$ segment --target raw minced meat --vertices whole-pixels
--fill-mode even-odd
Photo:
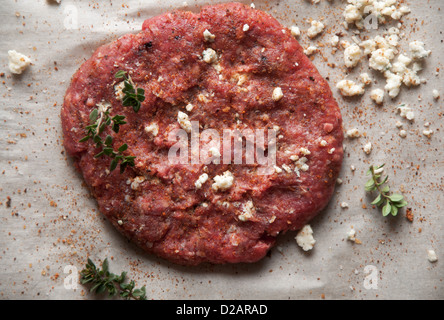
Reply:
[[[328,84],[317,71],[289,30],[282,32],[284,27],[267,13],[236,3],[204,7],[200,13],[176,11],[146,20],[140,33],[126,35],[111,43],[101,46],[76,72],[67,91],[61,114],[65,147],[96,199],[100,210],[119,231],[148,252],[179,264],[196,265],[203,262],[218,263],[254,262],[264,257],[280,233],[300,229],[326,206],[333,192],[343,158],[342,142],[343,138],[341,113]],[[229,164],[215,161],[205,164],[175,164],[168,161],[168,151],[173,143],[167,138],[183,126],[193,134],[196,129],[188,125],[194,121],[199,121],[199,130],[213,129],[222,135],[224,129],[274,129],[277,136],[276,166],[270,174],[260,174],[261,164]],[[91,110],[106,102],[110,105],[110,115],[125,115],[127,123],[116,133],[106,130],[103,135],[112,134],[115,147],[127,143],[126,155],[135,157],[135,167],[127,167],[123,173],[108,170],[111,159],[105,156],[94,158],[98,151],[93,141],[79,142],[84,136]],[[145,98],[138,113],[122,105],[122,96],[115,93],[119,82],[113,76],[120,70],[125,70],[136,87],[145,89]],[[202,52],[214,52],[207,63]],[[273,99],[274,88],[280,88],[279,99]],[[212,155],[220,153],[213,149]]]

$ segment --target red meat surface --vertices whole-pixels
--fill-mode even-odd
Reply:
[[[329,87],[288,29],[267,13],[236,3],[204,7],[200,13],[176,11],[146,20],[140,33],[126,35],[97,49],[75,74],[67,91],[61,113],[65,147],[97,201],[100,210],[119,231],[146,251],[178,264],[195,265],[204,262],[219,264],[257,261],[264,257],[280,233],[299,229],[325,208],[332,195],[343,157],[342,141],[343,137],[341,113]],[[224,129],[270,129],[279,127],[277,139],[276,167],[292,168],[290,173],[285,170],[267,175],[259,174],[259,164],[172,164],[168,159],[168,151],[172,144],[167,136],[181,128],[177,120],[179,111],[186,113],[191,121],[199,121],[200,129],[214,129],[222,135]],[[91,110],[103,100],[111,104],[111,114],[125,115],[127,124],[121,126],[119,133],[107,131],[102,135],[112,134],[115,146],[129,144],[124,154],[135,156],[135,166],[127,168],[124,173],[108,170],[111,159],[105,156],[94,158],[99,151],[92,141],[78,142],[85,136]],[[120,81],[113,76],[120,70],[127,71],[136,87],[145,89],[145,100],[137,114],[115,97],[115,87]],[[225,191],[212,189],[213,178],[229,170],[234,177],[233,185]],[[294,156],[303,157],[299,148],[307,148],[311,154],[306,155],[308,170],[295,170]],[[211,64],[202,60],[203,51],[211,47],[217,54],[218,62]],[[209,179],[198,189],[194,183],[205,171]],[[282,88],[283,96],[278,102],[271,98],[275,87]],[[145,127],[153,123],[158,125],[158,135],[145,131]],[[215,37],[213,42],[205,40],[204,30],[209,30]],[[247,209],[251,214],[248,220],[239,218]],[[194,106],[190,112],[185,109],[188,103]],[[250,28],[243,32],[246,23]]]

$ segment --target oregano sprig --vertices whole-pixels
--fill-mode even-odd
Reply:
[[[392,216],[396,216],[400,208],[404,207],[408,204],[404,198],[404,196],[400,194],[390,194],[390,187],[386,184],[388,180],[388,176],[382,177],[382,173],[384,169],[384,164],[376,167],[372,165],[367,172],[367,175],[371,175],[371,179],[368,180],[365,185],[365,190],[368,192],[372,192],[376,191],[378,193],[377,197],[373,200],[371,204],[381,208],[382,205],[382,212],[383,216],[388,216],[386,215],[392,214]]]
[[[125,116],[120,115],[110,116],[110,104],[102,102],[102,103],[97,104],[97,108],[92,110],[89,116],[90,125],[86,126],[87,135],[78,142],[85,142],[92,139],[98,149],[99,148],[103,149],[95,155],[95,158],[106,155],[112,158],[109,170],[113,171],[120,162],[120,172],[123,173],[128,165],[133,167],[135,164],[134,162],[135,156],[124,156],[122,153],[128,149],[128,145],[126,144],[121,145],[116,152],[112,146],[113,142],[113,138],[110,134],[106,136],[104,141],[100,135],[101,135],[107,126],[111,126],[112,131],[118,133],[121,125],[126,124]]]
[[[88,258],[85,268],[80,273],[80,284],[87,284],[91,285],[90,291],[97,294],[101,294],[107,292],[109,297],[113,297],[117,295],[124,299],[145,300],[147,299],[145,285],[139,289],[135,289],[135,283],[133,279],[128,283],[126,282],[126,272],[122,272],[119,276],[109,271],[109,266],[107,258],[104,260],[100,269]]]
[[[127,72],[123,70],[119,70],[115,75],[115,79],[124,79],[124,86],[122,92],[124,95],[122,101],[123,106],[132,106],[134,111],[137,113],[141,107],[141,103],[145,100],[144,92],[145,93],[144,89],[140,88],[135,88],[134,82],[132,80],[128,75],[127,77]]]

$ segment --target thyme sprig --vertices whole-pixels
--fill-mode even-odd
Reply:
[[[85,142],[92,139],[98,149],[99,148],[103,149],[95,155],[95,158],[106,155],[112,158],[109,170],[113,171],[120,162],[120,172],[123,173],[127,166],[134,166],[134,156],[124,156],[123,152],[127,150],[128,146],[126,143],[121,145],[116,152],[112,147],[113,141],[113,137],[108,134],[104,140],[101,136],[107,126],[111,126],[112,131],[118,133],[121,125],[126,124],[125,116],[120,115],[110,116],[110,104],[102,102],[102,103],[97,104],[97,108],[92,110],[89,116],[90,125],[86,126],[87,135],[78,142]]]
[[[382,180],[382,173],[384,169],[384,164],[376,167],[372,165],[367,172],[367,175],[371,175],[371,179],[368,180],[365,185],[365,190],[368,192],[372,192],[376,191],[378,193],[377,197],[373,200],[371,204],[381,208],[382,205],[382,212],[383,216],[391,215],[396,216],[400,208],[404,207],[408,204],[404,198],[402,194],[390,194],[390,187],[386,184],[388,180],[388,176],[385,176]]]
[[[101,268],[97,268],[95,264],[88,257],[88,261],[84,268],[80,273],[81,278],[80,279],[81,284],[87,284],[91,285],[90,291],[97,294],[101,294],[107,292],[109,297],[113,297],[117,295],[124,299],[145,300],[147,299],[145,286],[135,290],[135,283],[133,279],[128,283],[125,282],[127,273],[123,272],[119,275],[109,272],[109,266],[107,258],[104,260]]]
[[[134,111],[137,113],[141,107],[141,103],[145,100],[144,92],[145,93],[144,89],[140,88],[135,88],[135,84],[129,76],[127,76],[127,72],[123,70],[119,70],[115,75],[115,79],[123,79],[124,85],[122,92],[124,95],[122,101],[123,106],[132,106]]]

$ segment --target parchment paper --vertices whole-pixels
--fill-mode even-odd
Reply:
[[[420,76],[428,81],[415,89],[403,87],[397,99],[387,101],[379,108],[369,98],[370,87],[362,98],[344,99],[335,88],[336,83],[347,76],[342,50],[333,55],[329,42],[331,34],[342,31],[349,42],[353,35],[363,38],[381,33],[386,27],[356,35],[342,27],[344,1],[323,1],[316,5],[304,0],[278,1],[255,1],[255,6],[272,14],[286,26],[297,25],[302,29],[301,45],[317,44],[322,50],[312,59],[323,76],[327,78],[342,110],[345,130],[356,126],[365,136],[344,142],[347,148],[339,185],[327,209],[311,223],[316,241],[315,248],[306,254],[297,245],[292,232],[281,235],[270,256],[257,263],[219,266],[181,267],[146,254],[123,238],[98,212],[96,204],[65,154],[59,115],[65,91],[73,74],[98,46],[129,32],[139,32],[143,20],[178,7],[198,11],[199,6],[219,1],[188,1],[188,7],[181,1],[140,1],[136,0],[88,1],[63,0],[61,4],[44,0],[0,0],[1,35],[0,42],[1,101],[0,106],[0,246],[0,299],[94,299],[87,289],[72,279],[82,269],[88,257],[98,263],[108,256],[111,271],[118,273],[126,269],[139,286],[146,285],[148,298],[154,299],[443,299],[444,291],[443,139],[443,39],[444,3],[439,0],[419,0],[407,2],[412,12],[403,19],[401,48],[407,50],[409,41],[422,40],[433,53],[427,60]],[[393,190],[403,192],[414,215],[413,223],[406,220],[404,210],[396,217],[383,217],[380,211],[370,205],[371,199],[363,189],[369,164],[386,164],[386,172],[390,177],[389,184]],[[33,65],[19,77],[9,72],[7,51],[14,49],[32,58]],[[322,19],[327,28],[320,37],[311,42],[304,33],[309,27],[309,18]],[[365,58],[347,77],[356,80],[360,72],[369,72],[375,80],[371,87],[383,87],[384,79],[370,71]],[[400,118],[395,110],[400,103],[407,103],[414,109],[416,117],[412,124]],[[433,264],[427,260],[427,249],[435,249],[439,260]],[[345,240],[352,226],[362,244]],[[399,120],[409,135],[402,140],[394,123]],[[427,121],[434,133],[430,140],[421,134]],[[362,146],[370,140],[374,148],[370,156],[363,153]],[[440,90],[442,97],[437,101],[432,98],[432,89]],[[341,208],[341,202],[348,202],[349,208]]]

